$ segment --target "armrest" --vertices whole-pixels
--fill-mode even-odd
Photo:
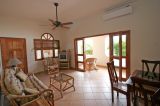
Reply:
[[[38,99],[42,97],[46,98],[44,99],[47,100],[50,105],[53,106],[54,106],[54,95],[52,90],[50,89],[46,89],[40,92],[40,93],[29,95],[23,95],[25,96],[19,95],[12,95],[10,94],[7,96],[9,99],[16,100],[20,101],[26,99],[31,99],[31,100],[21,105],[24,105],[29,104],[34,102]],[[47,95],[44,94],[47,93]],[[33,98],[35,99],[32,99]]]
[[[28,95],[14,95],[10,94],[6,96],[9,97],[11,99],[21,99],[33,97],[37,96],[41,96],[43,94],[47,92],[50,92],[52,96],[54,96],[53,91],[51,89],[47,89],[40,92],[40,93]]]

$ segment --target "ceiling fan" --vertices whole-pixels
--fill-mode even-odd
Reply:
[[[58,3],[54,3],[54,4],[56,7],[56,21],[55,21],[51,19],[48,20],[52,23],[53,27],[54,25],[53,30],[58,27],[60,27],[68,29],[70,28],[64,25],[68,25],[73,24],[73,22],[69,22],[63,23],[58,20],[58,16],[57,11]]]

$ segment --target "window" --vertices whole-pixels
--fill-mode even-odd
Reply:
[[[60,47],[59,42],[59,40],[54,40],[53,36],[52,35],[48,33],[44,33],[41,37],[41,39],[34,39],[34,48],[35,56],[35,60],[42,60],[43,58],[52,57],[58,57]]]
[[[54,57],[58,57],[59,56],[60,46],[59,40],[54,40]]]

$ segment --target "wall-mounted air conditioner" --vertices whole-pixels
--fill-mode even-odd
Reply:
[[[133,12],[132,6],[128,5],[126,6],[124,6],[122,7],[109,10],[104,13],[103,18],[104,20],[108,20],[112,19],[123,16],[130,14]]]

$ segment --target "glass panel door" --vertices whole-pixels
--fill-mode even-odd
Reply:
[[[129,31],[125,31],[127,32],[123,32],[111,33],[110,36],[110,60],[114,60],[114,64],[116,68],[117,74],[119,78],[119,80],[126,80],[129,76],[130,73],[129,68],[129,45],[130,47],[129,42]]]
[[[85,58],[84,53],[84,39],[83,38],[81,39],[75,39],[75,66],[77,70],[79,70],[84,71],[85,67],[84,62]]]

